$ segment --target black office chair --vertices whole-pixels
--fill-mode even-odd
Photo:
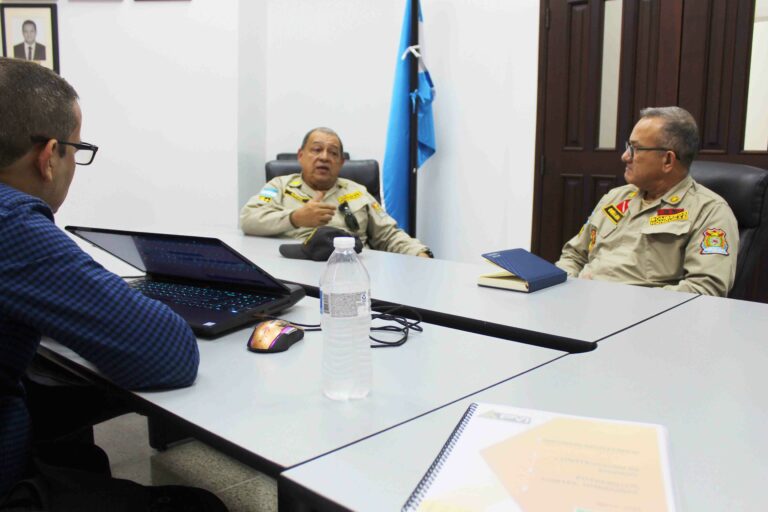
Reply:
[[[689,174],[698,182],[723,197],[732,209],[737,220],[740,237],[735,281],[729,297],[754,301],[756,287],[753,282],[757,276],[765,279],[768,267],[762,264],[762,254],[768,254],[768,240],[768,170],[740,164],[711,161],[694,161]]]
[[[376,160],[370,159],[368,160],[346,160],[341,169],[339,176],[343,178],[349,179],[365,186],[378,202],[381,202],[380,193],[380,183],[379,166]],[[296,160],[282,160],[278,159],[265,163],[265,169],[267,182],[276,177],[301,172],[301,168]]]
[[[277,160],[297,160],[297,153],[279,153],[275,156]],[[343,152],[343,156],[344,160],[349,160],[350,156],[348,152]]]

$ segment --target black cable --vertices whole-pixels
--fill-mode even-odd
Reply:
[[[385,340],[369,335],[369,338],[378,344],[372,344],[370,348],[380,348],[395,347],[403,345],[408,339],[410,331],[423,332],[422,321],[421,315],[416,310],[403,306],[398,305],[394,306],[372,306],[372,322],[378,320],[389,322],[393,322],[397,325],[372,326],[371,331],[391,333],[400,333],[400,338],[393,340]],[[316,332],[321,331],[321,324],[304,324],[285,319],[282,319],[292,325],[300,328],[307,332]],[[258,314],[255,318],[262,320],[280,319],[278,316]],[[394,314],[399,311],[408,312],[412,316],[416,317],[416,320],[412,320],[404,316]]]
[[[399,325],[389,325],[376,327],[372,326],[370,331],[391,332],[401,333],[400,339],[392,341],[379,339],[371,335],[368,337],[379,345],[372,344],[370,348],[383,348],[401,346],[407,341],[410,331],[423,332],[423,327],[420,325],[422,320],[421,316],[416,310],[402,306],[397,305],[395,306],[376,306],[372,309],[376,310],[372,315],[372,320],[380,320],[393,322]],[[406,310],[418,319],[412,320],[403,316],[394,314],[397,312]]]

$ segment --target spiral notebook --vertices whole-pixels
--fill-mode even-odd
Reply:
[[[434,461],[403,507],[402,511],[541,511],[653,510],[670,512],[676,510],[669,468],[667,433],[662,425],[590,418],[483,403],[472,403]]]

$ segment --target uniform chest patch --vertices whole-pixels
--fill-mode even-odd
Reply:
[[[363,196],[361,191],[356,191],[348,194],[346,194],[338,198],[338,202],[341,203],[346,202],[350,202]]]
[[[703,239],[700,245],[701,249],[700,254],[714,254],[729,255],[728,251],[729,247],[726,238],[726,234],[724,230],[717,228],[707,228],[703,234]]]
[[[616,205],[617,211],[618,209],[620,213],[625,214],[628,209],[628,204],[629,206],[630,199],[625,199],[625,200],[621,202]]]
[[[662,209],[657,210],[657,215],[662,216],[670,215],[674,215],[682,212],[686,210],[683,208],[664,208]]]
[[[618,223],[624,216],[620,210],[614,205],[610,205],[603,208],[603,211],[606,215],[614,224],[618,224]]]
[[[657,215],[653,216],[649,218],[649,225],[659,225],[679,221],[687,221],[689,217],[688,211],[683,211],[673,214]]]
[[[297,200],[305,203],[309,201],[310,197],[298,190],[297,190],[291,188],[287,189],[286,189],[285,193],[291,197],[292,197]]]

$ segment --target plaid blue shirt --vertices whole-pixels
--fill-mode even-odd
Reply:
[[[41,200],[0,183],[0,497],[22,475],[27,462],[29,443],[29,420],[21,378],[34,355],[42,335],[49,336],[93,363],[106,376],[122,387],[134,389],[187,386],[195,381],[199,360],[196,339],[187,324],[166,306],[131,290],[121,278],[107,271],[86,254],[61,230],[55,226],[50,208]]]

